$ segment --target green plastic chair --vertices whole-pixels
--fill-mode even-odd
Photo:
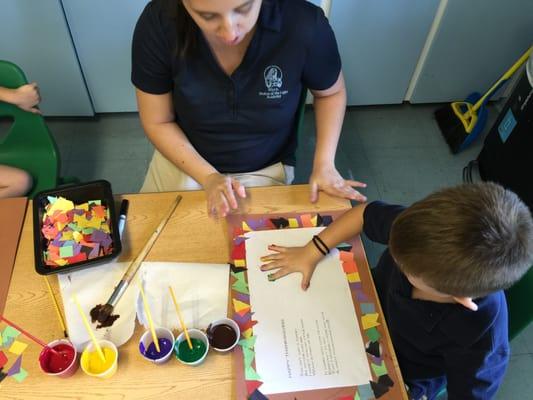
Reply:
[[[533,308],[531,304],[531,298],[533,290],[533,265],[532,268],[526,273],[522,279],[510,288],[505,291],[508,306],[509,318],[509,339],[511,340],[515,337],[530,324],[533,319]]]
[[[60,158],[58,149],[54,139],[41,115],[26,112],[13,105],[0,101],[0,118],[8,117],[14,119],[4,139],[0,141],[0,164],[16,167],[26,171],[33,177],[33,187],[27,196],[31,197],[40,191],[56,188],[61,181],[59,177],[60,165]],[[17,66],[11,62],[0,60],[0,86],[13,89],[28,83],[23,71]]]

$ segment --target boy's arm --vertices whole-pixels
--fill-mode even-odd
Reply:
[[[0,86],[0,101],[2,101],[13,104],[25,111],[40,114],[41,112],[36,106],[40,101],[39,89],[36,83],[32,81],[32,83],[23,85],[16,89],[11,89]]]
[[[269,250],[275,251],[276,253],[262,257],[261,261],[269,263],[261,265],[261,270],[266,271],[278,269],[278,271],[269,275],[269,280],[273,281],[294,272],[301,272],[303,276],[301,285],[303,290],[306,290],[309,286],[311,278],[318,263],[324,256],[318,249],[312,241],[301,247],[295,247],[291,248],[273,245],[269,246]],[[360,204],[349,210],[333,222],[318,235],[323,242],[331,249],[335,248],[339,244],[357,235],[362,231],[363,225],[363,213],[367,204]]]
[[[475,400],[490,399],[494,397],[503,379],[509,358],[509,347],[503,345],[497,349],[489,353],[485,351],[475,350],[471,351],[461,348],[456,351],[446,352],[445,356],[448,400]]]

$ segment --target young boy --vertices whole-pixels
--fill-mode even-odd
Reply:
[[[5,165],[0,165],[0,199],[2,198],[22,196],[30,190],[32,186],[32,178],[27,172],[20,169]],[[7,88],[0,86],[0,101],[10,103],[25,111],[37,114],[42,112],[36,107],[40,100],[39,88],[35,82],[29,84],[23,85],[18,88],[14,89]]]
[[[263,271],[278,270],[270,277],[274,280],[293,272],[303,273],[302,289],[306,290],[317,263],[331,248],[363,231],[373,241],[388,245],[372,273],[403,375],[412,399],[433,399],[440,389],[446,385],[449,399],[489,399],[494,396],[503,378],[509,357],[507,306],[503,290],[518,281],[533,263],[533,221],[529,209],[515,194],[492,182],[459,186],[438,191],[407,208],[376,202],[356,206],[335,221],[304,247],[294,248],[269,246],[276,253],[263,257]]]

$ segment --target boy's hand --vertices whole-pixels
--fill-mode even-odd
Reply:
[[[36,114],[41,114],[41,111],[35,106],[41,101],[38,85],[34,82],[24,85],[16,89],[15,90],[13,96],[13,104],[17,105],[22,110]]]
[[[308,289],[313,274],[317,264],[323,256],[318,251],[312,243],[302,247],[286,247],[274,245],[268,246],[268,249],[277,253],[261,257],[261,261],[268,263],[261,265],[261,271],[270,271],[276,269],[278,270],[274,273],[268,275],[269,280],[274,281],[291,273],[299,271],[302,275],[301,287],[304,291]]]

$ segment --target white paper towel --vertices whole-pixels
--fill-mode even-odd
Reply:
[[[76,295],[87,318],[90,322],[90,311],[94,306],[105,303],[124,274],[129,264],[128,262],[118,263],[113,262],[104,265],[66,274],[62,274],[58,276],[69,337],[78,351],[82,351],[90,339],[72,296]],[[133,334],[135,326],[135,309],[134,305],[139,294],[138,285],[130,285],[117,305],[113,313],[121,316],[109,327],[94,330],[96,338],[110,340],[119,347],[127,342]],[[92,324],[92,328],[96,328],[96,324]]]
[[[154,324],[172,329],[181,329],[168,287],[172,286],[187,328],[205,329],[214,320],[227,316],[229,273],[229,264],[206,264],[162,262],[144,262],[140,272],[144,290],[150,307]],[[144,314],[142,299],[139,295],[137,306],[138,319],[147,328],[147,321]]]
[[[139,285],[141,280],[155,325],[181,330],[175,309],[168,288],[170,284],[173,288],[187,327],[205,329],[209,323],[227,315],[229,274],[229,264],[206,264],[163,262],[143,262],[136,276],[118,303],[113,313],[121,316],[110,327],[97,329],[94,331],[97,338],[109,340],[119,346],[127,342],[134,333],[136,312],[140,322],[147,327]],[[110,263],[97,267],[58,276],[64,306],[66,323],[70,339],[78,351],[82,351],[90,339],[72,297],[75,293],[85,314],[90,322],[90,311],[94,306],[105,303],[124,274],[129,264],[127,261],[122,263]],[[94,329],[97,324],[91,324]]]

